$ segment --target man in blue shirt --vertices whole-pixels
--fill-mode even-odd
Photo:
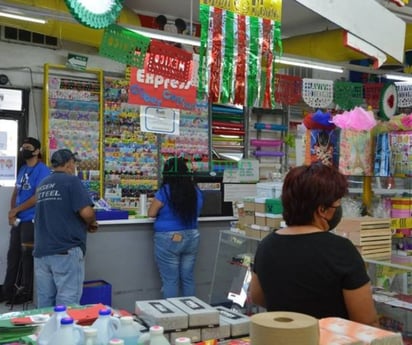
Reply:
[[[51,160],[53,172],[49,177],[45,178],[39,186],[36,193],[37,199],[35,219],[34,269],[36,280],[37,308],[50,307],[57,305],[79,304],[82,293],[85,267],[84,258],[86,250],[87,232],[93,232],[97,231],[97,226],[93,204],[87,191],[75,173],[77,156],[67,149],[62,149],[53,153]]]
[[[41,180],[50,174],[50,170],[45,164],[40,161],[41,156],[40,152],[41,144],[36,138],[28,137],[23,140],[20,150],[21,157],[25,162],[19,170],[14,190],[12,194],[8,216],[9,223],[11,226],[9,247],[7,257],[7,267],[2,294],[0,300],[7,300],[13,303],[23,303],[32,300],[33,282],[33,260],[32,253],[34,238],[34,226],[33,222],[35,210],[35,205],[36,199],[35,195],[36,189]]]

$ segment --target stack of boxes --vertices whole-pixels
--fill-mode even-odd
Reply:
[[[226,339],[244,336],[249,334],[249,318],[242,314],[234,312],[226,308],[220,306],[215,308],[195,297],[191,296],[189,297],[183,297],[171,298],[164,300],[137,301],[135,311],[137,316],[149,327],[153,325],[159,325],[163,327],[166,335],[173,345],[177,337],[189,337],[193,343],[211,339]]]
[[[355,218],[343,218],[336,228],[335,232],[339,235],[346,237],[353,242],[353,243],[364,258],[375,259],[391,259],[392,241],[391,220],[389,219],[366,217],[357,217]]]
[[[279,229],[282,218],[282,208],[280,199],[261,197],[257,197],[253,198],[245,198],[243,201],[243,212],[239,212],[239,229],[244,231],[246,236],[254,238],[261,239],[275,229]]]

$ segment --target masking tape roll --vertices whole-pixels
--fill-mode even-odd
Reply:
[[[271,344],[282,345],[319,345],[319,327],[318,320],[315,318],[304,314],[291,312],[267,312],[253,315],[251,318],[250,333],[251,345],[267,345]]]

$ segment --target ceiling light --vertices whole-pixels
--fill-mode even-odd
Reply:
[[[296,66],[314,69],[328,71],[338,73],[343,73],[343,68],[339,66],[321,63],[310,61],[308,61],[286,57],[282,57],[282,58],[275,59],[275,62],[281,64]]]
[[[45,24],[47,21],[43,19],[39,19],[31,17],[20,15],[4,12],[0,12],[0,16],[18,20],[27,21],[41,24]]]
[[[146,28],[138,28],[126,25],[121,25],[124,27],[141,35],[147,36],[147,37],[155,39],[167,41],[184,44],[195,46],[200,46],[200,40],[199,38],[187,35],[177,34]]]
[[[384,75],[386,79],[402,81],[405,81],[412,82],[412,74],[411,76],[405,75],[391,74],[388,74]]]

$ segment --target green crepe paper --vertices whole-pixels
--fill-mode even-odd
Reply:
[[[225,45],[224,50],[222,78],[223,78],[222,84],[221,95],[221,103],[225,104],[230,102],[230,98],[233,92],[233,83],[234,57],[234,40],[235,36],[234,29],[234,13],[230,11],[225,11]]]
[[[275,22],[275,26],[273,34],[273,39],[272,52],[274,57],[273,58],[272,62],[271,91],[270,95],[271,99],[271,104],[273,108],[275,107],[276,103],[275,97],[276,71],[276,66],[275,65],[276,61],[275,56],[281,56],[283,53],[283,48],[281,36],[281,23],[279,22]],[[279,50],[276,49],[279,48]]]
[[[207,5],[200,4],[200,13],[201,35],[201,43],[199,55],[198,80],[198,84],[197,99],[203,99],[207,93],[206,90],[206,84],[205,80],[207,79],[206,74],[206,65],[205,67],[208,42],[209,14],[211,7]]]
[[[99,55],[106,57],[119,62],[139,68],[143,68],[146,54],[151,41],[149,38],[114,24],[106,28],[102,40],[99,51]],[[136,54],[136,49],[140,53]]]
[[[256,17],[250,17],[249,26],[250,29],[249,34],[249,51],[247,51],[248,62],[247,85],[247,106],[253,107],[256,99],[258,90],[257,79],[257,66],[258,62],[259,46],[259,42],[261,38],[259,32],[259,19]]]
[[[101,29],[105,28],[116,21],[123,7],[122,2],[124,0],[111,0],[111,2],[104,12],[96,14],[92,12],[84,6],[82,2],[78,0],[65,0],[65,3],[68,8],[70,12],[77,21],[86,26],[95,29]],[[87,0],[90,1],[100,1],[98,0]]]
[[[363,84],[359,83],[342,81],[335,81],[334,86],[334,103],[338,105],[343,109],[348,110],[352,109],[356,106],[363,104]]]

